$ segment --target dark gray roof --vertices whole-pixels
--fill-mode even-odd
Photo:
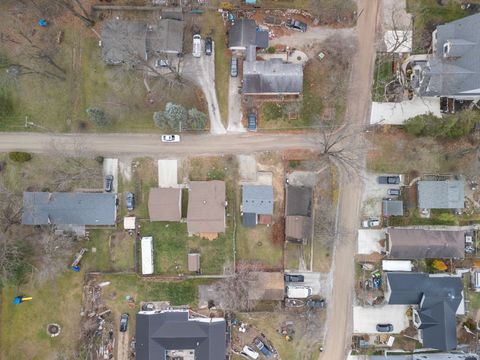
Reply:
[[[246,227],[255,227],[257,224],[257,214],[253,213],[243,213],[242,218],[242,225]]]
[[[286,189],[286,206],[285,215],[288,216],[292,215],[305,216],[310,217],[312,208],[312,188],[307,187],[289,186]]]
[[[429,58],[423,69],[423,77],[419,92],[422,96],[476,96],[480,95],[480,14],[475,14],[446,24],[437,26],[436,33],[436,42],[434,32],[433,53]]]
[[[244,185],[242,189],[242,211],[245,213],[254,213],[260,215],[272,215],[274,202],[273,195],[273,186],[257,185]]]
[[[422,353],[403,355],[402,353],[401,355],[393,353],[394,354],[376,355],[368,356],[362,355],[354,356],[350,356],[349,359],[352,358],[352,360],[414,360],[479,360],[478,355],[474,354],[454,353]]]
[[[146,50],[146,38],[147,26],[144,22],[117,20],[109,20],[104,22],[104,24],[101,35],[102,43],[102,56],[105,62],[110,64],[133,63],[138,63],[142,60],[146,60],[147,55]]]
[[[399,200],[383,200],[383,215],[387,217],[390,216],[402,216],[404,215],[403,208],[403,201]]]
[[[170,54],[177,54],[182,52],[183,44],[184,25],[183,21],[168,19],[161,19],[154,24],[148,26],[146,41],[146,48],[149,56],[153,56],[167,53]]]
[[[456,319],[455,314],[462,301],[463,283],[461,277],[445,276],[432,276],[428,274],[420,273],[387,273],[387,279],[390,293],[388,300],[388,304],[419,305],[419,316],[420,316],[423,341],[423,345],[428,348],[435,348],[443,351],[455,349],[457,344],[456,333]]]
[[[239,48],[246,49],[250,45],[254,45],[258,48],[268,48],[268,32],[264,31],[257,31],[257,26],[254,20],[241,18],[230,28],[229,33],[229,38],[228,43],[229,48]]]
[[[243,93],[248,94],[300,94],[303,89],[303,68],[301,64],[284,63],[281,59],[272,59],[265,61],[245,61],[243,64]]]
[[[444,181],[418,181],[418,207],[423,209],[460,209],[464,208],[464,182],[459,180],[448,180]]]
[[[78,192],[68,193],[56,192],[52,193],[44,192],[24,192],[23,197],[23,209],[22,224],[29,225],[46,225],[50,224],[65,225],[114,225],[116,220],[116,194],[110,193],[82,193]]]
[[[225,360],[226,356],[226,324],[225,320],[219,321],[215,319],[211,322],[204,318],[200,319],[189,318],[189,311],[164,311],[164,312],[152,314],[138,313],[136,317],[136,360],[166,360],[166,350],[195,350],[195,360]]]
[[[388,242],[389,257],[395,259],[425,259],[444,258],[463,259],[465,255],[464,250],[465,245],[464,240],[465,232],[461,230],[433,229],[401,228],[387,228]]]

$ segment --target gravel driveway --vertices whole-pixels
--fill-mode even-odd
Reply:
[[[295,31],[288,35],[282,36],[269,41],[269,44],[272,46],[277,44],[281,44],[289,46],[296,48],[299,48],[310,45],[313,43],[318,43],[322,42],[328,38],[333,35],[339,35],[343,37],[349,37],[353,36],[354,32],[354,28],[335,29],[328,27],[309,27],[305,33]]]
[[[409,305],[383,305],[385,306],[365,307],[355,306],[353,310],[354,329],[354,333],[365,333],[370,334],[379,333],[376,329],[376,324],[393,324],[393,333],[399,333],[410,325],[409,324],[406,313],[409,308]]]
[[[242,121],[241,94],[238,93],[238,88],[241,83],[239,77],[233,77],[229,76],[229,86],[228,109],[228,126],[227,130],[230,132],[242,132],[246,131],[245,127],[243,126]]]
[[[103,170],[104,176],[111,175],[114,177],[113,186],[112,192],[117,192],[118,186],[118,159],[114,158],[104,158],[103,165]]]

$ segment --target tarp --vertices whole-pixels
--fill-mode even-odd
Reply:
[[[127,230],[133,230],[137,227],[135,227],[136,219],[135,217],[124,217],[124,229]]]
[[[413,265],[411,261],[405,260],[382,260],[382,270],[385,271],[412,271]]]
[[[145,275],[153,274],[154,270],[153,257],[153,238],[151,237],[143,237],[141,241],[142,259],[142,274]]]

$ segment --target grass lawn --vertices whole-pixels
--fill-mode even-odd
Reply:
[[[300,246],[296,244],[288,243],[287,244],[285,251],[285,269],[294,270],[298,270],[299,268]]]
[[[237,221],[236,248],[238,261],[243,261],[262,264],[274,267],[283,267],[283,244],[274,244],[272,240],[272,228],[262,225],[258,225],[254,228],[247,228],[242,226],[240,216],[239,216]]]
[[[67,354],[74,349],[79,337],[79,328],[81,301],[82,297],[81,293],[83,278],[83,274],[68,271],[60,275],[54,280],[41,285],[25,285],[18,287],[7,287],[2,290],[0,327],[1,331],[0,358],[5,359],[30,360],[55,358],[55,354]],[[48,323],[58,323],[61,327],[61,333],[58,337],[52,338],[48,337],[45,330]],[[33,301],[16,305],[12,304],[13,298],[21,294],[33,296]]]
[[[90,230],[90,240],[82,244],[90,251],[85,256],[85,261],[91,271],[134,271],[134,237],[121,229],[115,230],[111,229],[99,230]],[[91,252],[92,248],[96,248],[95,252]]]
[[[391,57],[387,55],[388,56],[377,55],[375,62],[374,75],[374,80],[372,86],[372,100],[378,102],[386,101],[384,96],[385,90],[385,85],[390,82],[394,78],[393,67],[393,61]]]

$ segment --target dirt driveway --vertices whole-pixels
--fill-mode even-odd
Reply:
[[[185,55],[182,71],[182,75],[190,79],[198,85],[202,90],[208,104],[208,109],[210,121],[210,132],[213,134],[222,134],[227,133],[222,122],[215,87],[215,53],[209,56],[205,55],[203,50],[204,46],[202,39],[202,52],[200,58],[195,58],[190,54]]]
[[[104,176],[111,175],[113,175],[114,179],[113,180],[113,187],[112,192],[117,192],[118,186],[118,159],[114,158],[105,158],[103,162],[103,170]]]
[[[118,331],[117,344],[117,355],[116,359],[119,360],[129,360],[129,345],[128,332],[122,332]]]
[[[233,77],[229,76],[229,86],[228,109],[228,126],[227,130],[230,132],[242,132],[246,131],[245,127],[242,124],[242,111],[241,104],[242,98],[238,91],[241,84],[240,77]]]
[[[343,37],[349,37],[353,36],[354,32],[354,28],[334,29],[330,27],[309,27],[305,33],[299,32],[292,32],[291,34],[279,37],[274,39],[269,42],[271,46],[272,45],[280,44],[290,46],[296,48],[301,48],[312,44],[313,43],[319,43],[324,41],[328,38],[333,35],[339,35]]]

